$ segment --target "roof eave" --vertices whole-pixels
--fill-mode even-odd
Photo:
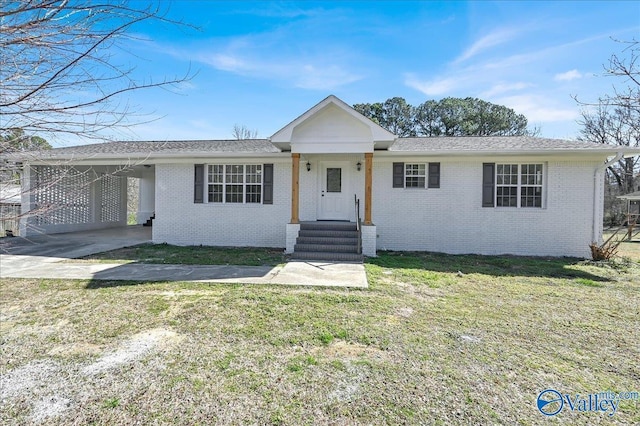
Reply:
[[[620,150],[612,149],[533,149],[527,150],[513,149],[501,150],[431,150],[427,151],[409,150],[394,150],[382,151],[394,156],[409,155],[442,156],[476,156],[480,155],[489,156],[521,156],[552,155],[614,155]]]
[[[89,163],[93,160],[120,162],[152,162],[159,159],[165,160],[175,158],[175,159],[194,158],[276,158],[289,154],[281,152],[222,152],[186,152],[182,153],[131,153],[119,155],[115,155],[111,153],[99,154],[81,155],[77,154],[69,156],[60,155],[60,156],[21,158],[20,161],[27,162],[34,164],[48,164],[53,161],[58,162],[66,162],[70,164],[77,163]]]

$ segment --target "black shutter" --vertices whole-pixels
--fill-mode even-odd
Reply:
[[[494,207],[494,197],[495,175],[495,163],[483,163],[482,200],[482,207]]]
[[[263,164],[263,204],[273,204],[273,164]]]
[[[393,166],[393,188],[404,188],[404,163],[395,163],[394,161]]]
[[[203,203],[204,189],[204,164],[194,164],[194,203]]]
[[[440,163],[428,163],[428,188],[440,188]]]

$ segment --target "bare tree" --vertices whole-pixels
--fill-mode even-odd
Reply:
[[[619,81],[613,87],[613,94],[602,95],[595,104],[583,102],[574,97],[583,106],[582,117],[579,123],[583,126],[578,139],[591,142],[614,145],[634,147],[640,147],[640,70],[638,66],[638,59],[640,55],[640,45],[637,40],[619,42],[625,46],[622,51],[626,57],[615,54],[611,56],[608,66],[605,66],[605,76],[616,77]],[[634,176],[640,164],[637,157],[622,159],[608,168],[608,179],[616,184],[620,193],[634,192]]]
[[[122,0],[28,0],[9,1],[3,0],[0,15],[0,110],[2,129],[20,128],[27,134],[44,133],[59,135],[75,135],[84,138],[103,138],[101,131],[132,126],[129,107],[123,96],[130,92],[148,88],[174,85],[189,78],[189,72],[183,77],[168,78],[161,81],[136,80],[133,75],[134,68],[124,68],[114,64],[112,58],[115,49],[124,47],[124,41],[132,40],[131,29],[137,24],[147,21],[159,21],[171,24],[181,24],[166,18],[159,4]]]
[[[258,131],[250,129],[245,125],[234,124],[232,131],[232,137],[237,140],[253,139],[257,138]]]
[[[128,43],[135,41],[134,29],[136,25],[150,21],[170,25],[187,25],[168,18],[160,0],[145,2],[133,0],[0,0],[0,158],[0,170],[5,176],[15,176],[22,160],[19,151],[48,148],[46,142],[35,134],[88,139],[104,139],[116,130],[122,130],[144,121],[128,104],[127,95],[132,92],[159,87],[169,88],[192,77],[188,69],[182,77],[165,78],[160,81],[136,78],[135,67],[119,65],[114,59],[115,52],[128,52]],[[90,186],[99,181],[110,182],[127,170],[134,164],[122,164],[99,173],[91,168],[77,168],[69,164],[51,161],[38,172],[37,182],[31,182],[28,189],[34,196],[45,193],[55,186],[66,188],[56,200],[38,203],[29,211],[20,213],[20,218],[49,215],[55,218],[57,212],[69,205],[82,206]],[[29,160],[47,159],[47,155],[30,153]]]

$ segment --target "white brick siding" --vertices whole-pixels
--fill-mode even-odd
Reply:
[[[155,201],[156,217],[153,223],[153,242],[180,245],[245,246],[266,247],[285,247],[286,224],[290,218],[291,160],[281,162],[262,159],[242,159],[215,163],[242,164],[255,164],[274,163],[274,197],[273,204],[248,204],[194,203],[194,164],[156,164],[156,197]]]
[[[363,231],[363,247],[370,256],[375,246],[379,250],[408,250],[456,253],[542,255],[588,257],[593,228],[594,169],[602,162],[598,159],[581,161],[547,158],[477,158],[461,159],[425,157],[373,157],[373,221],[376,226]],[[257,246],[292,248],[297,233],[286,231],[290,217],[291,159],[287,157],[275,161],[255,160],[226,161],[230,163],[274,163],[274,205],[193,203],[193,164],[156,164],[156,216],[153,229],[153,242],[183,245]],[[481,208],[483,162],[512,163],[545,163],[544,208]],[[437,189],[412,189],[392,188],[392,162],[441,162],[441,186]],[[319,196],[319,163],[324,156],[310,156],[312,171],[306,172],[306,159],[302,158],[300,176],[300,219],[304,221],[316,220]],[[356,193],[361,200],[361,215],[364,215],[364,161],[358,156],[348,156],[347,160],[353,163],[348,191]],[[355,171],[356,161],[363,161],[362,172]]]
[[[374,225],[363,225],[361,229],[362,229],[362,252],[365,256],[374,257],[376,256],[377,227]]]
[[[377,226],[378,239],[377,250],[410,250],[455,253],[542,255],[588,257],[592,233],[594,181],[594,171],[601,161],[597,160],[582,162],[567,160],[562,161],[526,158],[474,159],[460,160],[440,158],[374,158],[373,185],[373,221]],[[511,163],[545,163],[544,208],[481,208],[482,162]],[[392,188],[392,165],[393,161],[416,162],[440,161],[441,165],[440,189],[412,189]]]

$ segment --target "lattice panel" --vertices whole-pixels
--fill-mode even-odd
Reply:
[[[39,166],[35,168],[36,186],[34,193],[36,212],[36,224],[43,225],[78,224],[91,222],[90,193],[91,178],[87,172],[82,172],[70,167],[61,167]]]
[[[101,203],[101,222],[117,222],[121,220],[122,203],[121,190],[121,181],[122,177],[107,174],[101,177],[101,192],[102,196]]]

